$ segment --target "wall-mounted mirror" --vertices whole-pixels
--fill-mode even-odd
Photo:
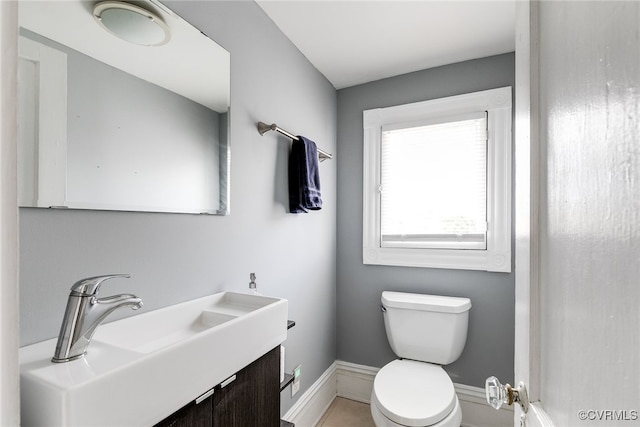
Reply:
[[[224,49],[156,0],[128,2],[149,12],[168,29],[168,39],[155,46],[146,46],[121,39],[100,24],[95,1],[64,0],[60,1],[21,1],[19,7],[20,36],[19,55],[19,206],[134,211],[221,214],[228,214],[229,156],[230,54]]]

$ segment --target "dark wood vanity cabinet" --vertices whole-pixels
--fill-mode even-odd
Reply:
[[[218,427],[280,427],[280,391],[279,387],[280,367],[280,349],[278,346],[236,374],[236,379],[224,387],[216,388],[213,396],[213,426]]]
[[[156,427],[280,427],[280,384],[279,380],[280,364],[280,350],[278,346],[235,374],[235,379],[215,386],[213,395],[197,404],[194,401],[157,424]]]
[[[154,426],[155,427],[209,427],[213,425],[213,395],[211,397],[197,404],[193,402],[180,409]]]

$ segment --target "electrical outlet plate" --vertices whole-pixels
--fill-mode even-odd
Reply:
[[[298,380],[294,380],[291,386],[291,396],[293,397],[299,392],[300,388],[300,381]]]
[[[301,365],[298,365],[298,366],[294,368],[293,373],[294,379],[291,386],[291,395],[292,397],[296,395],[299,391],[300,387]]]

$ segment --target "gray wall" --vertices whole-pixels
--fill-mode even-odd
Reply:
[[[102,287],[102,293],[132,292],[144,298],[146,311],[224,290],[245,291],[248,286],[250,272],[256,272],[259,291],[264,294],[288,298],[290,318],[297,322],[286,341],[288,370],[302,363],[302,394],[336,359],[335,331],[336,161],[324,161],[320,167],[324,204],[322,211],[301,215],[287,214],[287,155],[291,140],[273,133],[260,137],[255,126],[257,121],[276,122],[284,128],[311,138],[327,151],[336,152],[336,91],[279,30],[254,2],[229,2],[175,1],[166,4],[231,52],[231,216],[222,217],[170,214],[20,209],[20,247],[21,345],[57,336],[69,288],[76,280],[92,275],[117,272],[132,273],[129,280],[115,280]],[[282,393],[282,408],[285,412],[293,403],[288,393]],[[128,309],[113,317],[134,314]]]
[[[498,56],[455,64],[403,75],[345,89],[338,91],[338,183],[337,288],[337,335],[338,359],[370,366],[380,367],[395,358],[387,342],[381,313],[379,308],[381,291],[389,290],[469,297],[472,301],[468,338],[465,349],[460,359],[445,368],[455,382],[482,387],[487,376],[494,375],[511,383],[513,378],[514,302],[514,274],[453,270],[362,265],[362,177],[363,139],[362,112],[367,109],[390,106],[506,86],[514,86],[515,72],[514,53]]]

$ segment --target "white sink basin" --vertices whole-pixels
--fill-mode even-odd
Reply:
[[[286,300],[262,296],[225,292],[142,314],[99,326],[84,358],[56,365],[50,361],[55,348],[56,339],[20,348],[22,416],[22,426],[151,426],[252,362],[286,340],[288,305]]]

